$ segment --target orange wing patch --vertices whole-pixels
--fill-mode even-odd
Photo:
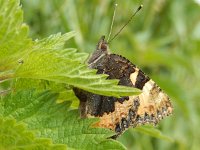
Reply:
[[[100,121],[95,124],[94,126],[99,127],[108,128],[114,131],[116,130],[116,125],[120,123],[122,119],[123,118],[127,120],[127,122],[125,126],[127,126],[126,129],[132,122],[132,125],[135,119],[135,115],[134,112],[136,111],[138,106],[135,106],[134,103],[137,103],[138,100],[136,95],[135,97],[133,97],[127,101],[125,101],[122,103],[116,102],[115,105],[115,111],[107,114],[108,113],[104,113],[102,117],[98,117],[100,118]],[[90,115],[88,115],[88,117],[93,117]],[[128,118],[129,116],[129,120]],[[120,125],[121,127],[121,124]]]

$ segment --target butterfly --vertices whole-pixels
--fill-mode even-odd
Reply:
[[[116,137],[123,133],[127,128],[147,124],[151,124],[155,125],[162,119],[166,116],[172,114],[173,107],[167,94],[165,94],[157,84],[151,79],[140,69],[126,58],[116,54],[110,54],[108,44],[103,35],[97,45],[96,49],[91,56],[88,61],[88,67],[92,69],[97,69],[97,74],[106,74],[108,75],[107,79],[119,79],[119,85],[121,85],[141,89],[141,94],[132,96],[127,96],[119,98],[100,95],[88,92],[80,89],[74,88],[75,95],[77,96],[80,101],[80,107],[79,105],[80,113],[82,118],[90,118],[97,117],[101,120],[93,126],[98,127],[107,128],[116,132]]]

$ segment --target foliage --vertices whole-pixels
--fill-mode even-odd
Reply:
[[[26,37],[27,35],[27,26],[24,26],[20,21],[22,17],[22,12],[19,7],[15,8],[15,0],[9,2],[2,2],[2,21],[3,23],[1,27],[2,34],[1,42],[4,43],[0,45],[1,53],[1,57],[0,64],[1,74],[0,79],[3,80],[13,78],[21,78],[40,79],[59,82],[60,83],[65,83],[69,85],[75,86],[88,91],[101,94],[120,97],[121,96],[134,94],[134,89],[121,86],[122,87],[117,86],[117,80],[105,80],[107,76],[105,75],[96,75],[94,70],[90,70],[80,61],[85,61],[88,55],[84,53],[75,53],[77,50],[70,48],[64,50],[63,46],[68,39],[74,36],[74,32],[70,32],[63,35],[59,34],[53,35],[45,39],[33,41]],[[12,25],[17,15],[17,24]],[[7,24],[11,24],[14,29],[10,29]],[[9,7],[10,7],[15,11],[11,12]],[[7,16],[10,14],[9,18]]]
[[[43,138],[36,138],[34,135],[34,133],[26,129],[24,124],[15,122],[15,119],[5,118],[0,118],[0,141],[0,148],[1,150],[12,149],[52,149],[52,150],[54,149],[59,150],[66,149],[65,145],[58,145],[52,144],[51,140]]]
[[[66,122],[71,117],[78,122],[83,121],[77,119],[77,110],[70,110],[69,106],[70,102],[65,102],[60,104],[52,103],[57,100],[62,101],[73,101],[73,107],[77,107],[77,101],[70,87],[75,85],[87,90],[107,95],[111,93],[116,96],[125,95],[134,91],[127,89],[118,94],[121,87],[116,87],[117,81],[106,81],[104,76],[96,76],[94,71],[88,70],[83,62],[86,60],[87,54],[82,52],[92,52],[100,36],[109,32],[110,24],[113,12],[113,7],[114,1],[101,1],[91,0],[89,3],[85,0],[62,0],[58,1],[52,0],[48,1],[42,0],[22,0],[22,7],[25,12],[25,20],[30,26],[30,37],[42,39],[33,41],[27,37],[28,31],[28,26],[22,23],[22,11],[17,5],[16,0],[12,0],[6,1],[0,0],[0,88],[3,102],[7,98],[11,102],[13,98],[2,96],[9,90],[23,90],[11,96],[12,97],[25,93],[21,98],[22,100],[26,94],[34,96],[29,98],[38,103],[43,103],[36,97],[43,97],[44,105],[41,112],[23,112],[23,107],[19,111],[15,110],[9,116],[5,116],[5,105],[1,102],[0,117],[4,124],[8,120],[13,123],[9,126],[18,126],[22,121],[23,131],[30,135],[34,138],[29,139],[30,142],[39,141],[43,138],[49,142],[48,146],[54,146],[50,141],[57,144],[65,144],[71,148],[76,148],[70,145],[73,141],[67,142],[59,141],[57,136],[62,134],[55,131],[52,127],[55,120],[61,120],[66,117]],[[190,149],[195,150],[200,148],[199,142],[200,134],[198,130],[200,119],[199,113],[200,107],[198,100],[200,97],[199,91],[200,83],[200,71],[199,66],[200,55],[199,51],[200,47],[200,30],[199,5],[193,1],[189,1],[185,0],[181,1],[177,0],[170,1],[164,0],[155,0],[151,1],[145,0],[143,2],[144,8],[111,44],[111,51],[124,56],[139,66],[159,84],[162,89],[170,96],[174,105],[174,114],[161,122],[159,126],[155,128],[147,126],[128,130],[118,139],[129,149]],[[116,33],[132,13],[131,8],[137,9],[139,1],[126,0],[128,1],[118,1],[117,13],[112,33]],[[117,142],[106,140],[106,138],[111,132],[97,129],[92,129],[91,133],[102,133],[98,134],[87,135],[88,139],[98,145],[92,136],[99,137],[98,141],[118,145],[119,149],[125,149]],[[75,39],[67,41],[67,45],[71,47],[78,47],[79,53],[70,48],[63,48],[64,43],[68,38],[72,37],[74,33],[60,34],[54,34],[60,32],[64,33],[72,30],[76,31]],[[55,116],[60,114],[54,121],[48,117],[54,114],[46,115],[50,110],[46,109],[51,107],[56,109],[60,106],[65,107],[66,110],[60,109],[56,111]],[[44,122],[37,124],[33,120],[41,116],[51,125],[49,130],[44,126]],[[15,113],[20,111],[20,116],[30,115],[30,118],[19,120]],[[95,120],[85,120],[85,129],[89,128],[90,123],[95,122]],[[95,80],[96,85],[102,85],[102,87],[97,87],[90,84],[93,82],[86,82],[92,78]],[[75,72],[67,72],[70,67],[74,68]],[[34,88],[38,91],[27,91],[28,88]],[[79,67],[84,70],[80,72],[76,72]],[[111,86],[100,84],[108,82]],[[68,130],[67,126],[59,131]],[[45,128],[46,134],[40,131]],[[103,88],[107,89],[107,92],[103,93]],[[40,92],[48,89],[51,91],[44,92]],[[69,62],[73,66],[66,66]],[[112,91],[113,86],[118,89]],[[26,98],[21,102],[27,102]],[[40,106],[34,105],[34,109]],[[80,137],[86,135],[80,133]],[[82,75],[78,82],[79,75]],[[52,120],[52,125],[48,120]],[[75,137],[71,137],[74,142]],[[68,78],[72,75],[73,79]],[[21,128],[19,133],[22,133]],[[17,108],[13,106],[12,109]],[[26,123],[27,128],[24,127]]]
[[[2,141],[0,143],[6,146],[10,147],[17,148],[24,145],[24,149],[28,148],[28,146],[34,150],[37,145],[40,149],[47,148],[52,148],[52,146],[57,147],[57,145],[51,145],[51,144],[47,138],[51,138],[54,143],[58,143],[67,144],[68,148],[83,149],[99,149],[116,147],[116,149],[125,149],[119,142],[112,140],[104,140],[114,134],[109,130],[104,129],[100,129],[91,128],[90,125],[94,123],[98,119],[79,119],[79,114],[77,110],[71,110],[69,109],[71,102],[64,102],[56,105],[56,101],[58,94],[47,91],[39,93],[33,90],[27,91],[20,91],[14,94],[8,95],[3,98],[0,105],[3,124],[1,127],[2,131],[0,136]],[[24,129],[23,125],[15,125],[14,120],[8,119],[6,118],[15,118],[18,122],[22,122],[27,124],[29,130],[37,131],[37,136],[43,138],[43,142],[40,138],[34,140],[33,134],[29,133],[30,131]],[[15,127],[20,134],[16,137],[17,132],[14,133]],[[6,134],[8,138],[3,138]],[[9,140],[11,136],[13,140]],[[60,147],[62,145],[58,145]]]

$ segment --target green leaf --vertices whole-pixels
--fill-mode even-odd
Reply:
[[[34,92],[32,89],[28,91],[22,91],[15,94],[8,95],[3,99],[1,99],[0,108],[1,111],[0,114],[3,117],[9,117],[14,118],[18,121],[26,123],[29,129],[33,130],[38,132],[38,136],[42,138],[51,138],[54,143],[58,143],[65,144],[69,147],[77,149],[85,149],[89,150],[98,149],[125,149],[123,145],[116,141],[111,139],[106,139],[114,134],[111,130],[99,128],[93,128],[90,126],[99,120],[97,118],[89,119],[79,119],[79,114],[77,110],[69,110],[70,102],[64,102],[56,105],[56,101],[58,94],[48,91],[41,93]]]
[[[28,28],[22,23],[23,17],[23,13],[20,8],[18,0],[10,0],[8,1],[1,1],[0,12],[0,21],[1,19],[0,31],[0,80],[3,81],[11,79],[22,78],[39,80],[43,80],[52,81],[56,83],[67,84],[68,86],[75,87],[98,94],[118,97],[123,96],[134,95],[139,93],[138,89],[122,86],[118,86],[118,80],[106,80],[107,75],[96,75],[96,70],[89,69],[85,63],[87,58],[88,58],[88,54],[84,53],[77,53],[75,49],[70,48],[64,49],[65,42],[75,35],[75,32],[71,32],[61,35],[60,33],[58,34],[52,35],[47,38],[41,40],[37,40],[33,41],[27,37],[28,32]],[[41,81],[36,81],[34,85],[38,89],[37,84]],[[14,87],[18,87],[16,81]]]
[[[53,149],[62,150],[66,149],[66,146],[63,144],[53,144],[51,140],[46,138],[36,138],[33,131],[28,130],[25,126],[25,124],[20,122],[16,122],[15,119],[8,118],[4,118],[0,117],[0,149],[2,150],[6,149],[4,150],[10,149],[8,150],[19,149],[25,149],[23,150],[32,149],[45,149],[49,150]]]
[[[0,3],[0,70],[8,70],[12,68],[18,64],[18,60],[26,53],[28,49],[31,45],[31,39],[27,38],[28,31],[28,27],[24,24],[22,24],[23,17],[23,13],[19,5],[20,1],[18,0],[1,0]]]
[[[61,34],[61,33],[56,34],[54,35],[50,35],[49,37],[39,40],[38,39],[34,41],[33,50],[40,50],[38,51],[45,50],[58,50],[63,49],[65,42],[71,38],[75,36],[75,32],[73,31],[66,33],[62,35]],[[71,50],[73,54],[76,50],[75,49],[71,49]],[[62,50],[60,54],[62,53],[63,55],[64,50]]]
[[[57,45],[60,46],[59,42],[63,43],[64,39],[68,40],[68,38],[73,36],[74,32],[73,32],[62,35],[58,35],[52,36],[44,40],[35,42],[34,51],[31,52],[27,57],[23,59],[23,64],[20,65],[16,71],[15,76],[17,78],[23,78],[40,79],[52,81],[59,83],[65,83],[69,85],[77,87],[84,90],[103,95],[112,96],[118,97],[123,96],[138,94],[140,90],[132,88],[123,86],[117,86],[118,80],[106,80],[107,75],[96,75],[96,70],[89,69],[84,63],[86,61],[87,55],[83,53],[78,53],[73,49],[65,49],[63,50],[56,46],[49,44],[45,45],[45,43],[53,43],[53,41],[57,41]]]

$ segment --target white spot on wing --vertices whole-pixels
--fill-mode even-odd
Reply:
[[[136,81],[139,71],[139,69],[137,68],[135,68],[135,72],[130,74],[130,79],[133,85],[135,85]]]

